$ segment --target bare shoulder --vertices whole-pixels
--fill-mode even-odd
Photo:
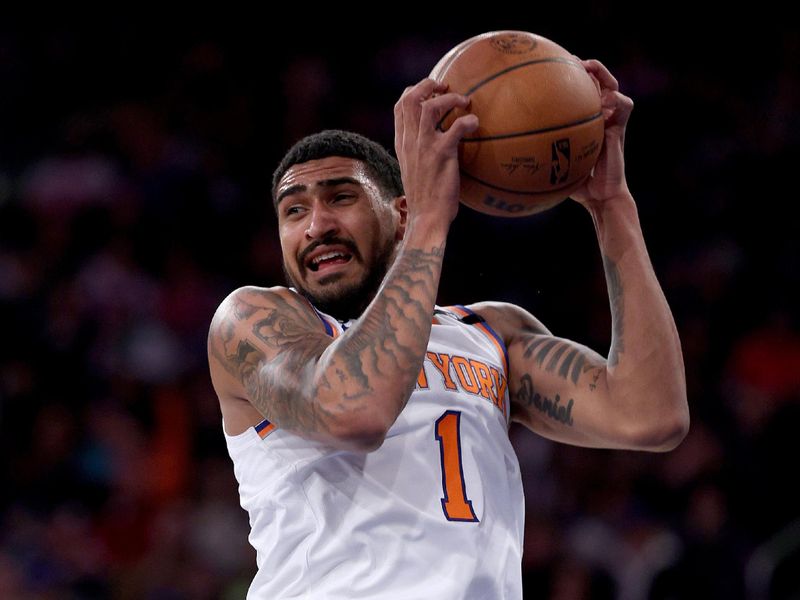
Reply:
[[[292,382],[303,367],[314,363],[331,342],[331,338],[326,334],[321,320],[305,298],[284,287],[263,288],[249,286],[236,289],[222,301],[211,322],[208,338],[208,359],[212,383],[220,401],[227,430],[234,435],[264,417],[271,418],[280,413],[273,404],[291,396],[294,391],[285,389],[289,383],[264,387],[263,382],[265,369],[271,374],[270,382]]]
[[[248,286],[236,289],[224,299],[216,311],[210,326],[208,342],[209,358],[213,365],[213,358],[224,365],[243,351],[241,344],[245,343],[256,352],[268,358],[304,336],[315,333],[324,335],[320,319],[306,299],[285,287],[264,288]]]
[[[529,334],[552,335],[545,325],[528,311],[512,303],[493,301],[485,301],[472,304],[466,307],[484,318],[489,325],[502,337],[508,347],[520,334]]]
[[[208,338],[208,355],[212,378],[217,388],[241,390],[243,382],[260,363],[267,361],[310,338],[326,337],[320,320],[311,306],[303,297],[284,287],[265,288],[246,286],[237,289],[226,297],[217,309],[211,322]]]
[[[287,288],[279,286],[267,288],[252,286],[244,286],[233,291],[221,302],[212,320],[211,329],[212,334],[218,333],[219,327],[226,322],[249,320],[256,314],[267,312],[271,314],[283,310],[302,318],[310,318],[315,316],[310,304],[303,298]]]

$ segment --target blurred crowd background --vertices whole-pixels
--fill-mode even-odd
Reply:
[[[493,21],[480,13],[455,19],[445,9],[392,19],[366,11],[313,20],[310,16],[163,21],[147,14],[50,24],[0,20],[0,528],[0,599],[242,599],[256,566],[222,433],[220,412],[207,373],[205,342],[209,321],[218,303],[237,286],[282,284],[281,259],[269,194],[270,173],[291,142],[322,128],[353,129],[393,148],[392,106],[405,87],[424,77],[450,46],[492,28],[540,32],[582,57],[604,61],[635,102],[626,145],[628,175],[654,267],[671,305],[683,344],[693,428],[681,446],[669,454],[599,451],[552,444],[524,430],[511,430],[523,468],[527,506],[524,579],[526,599],[796,598],[800,592],[800,493],[796,484],[800,411],[800,352],[797,171],[800,164],[800,36],[786,16],[745,14],[735,23],[686,11],[617,14],[609,2],[588,7],[558,6]],[[495,299],[517,302],[539,317],[553,332],[607,353],[611,326],[604,276],[590,217],[577,203],[570,201],[528,219],[498,219],[461,209],[449,242],[439,304]]]

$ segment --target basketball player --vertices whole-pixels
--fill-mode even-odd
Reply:
[[[220,305],[209,331],[209,360],[243,506],[249,513],[258,567],[249,598],[311,598],[472,599],[521,598],[521,558],[524,504],[518,463],[506,432],[513,420],[550,439],[590,447],[666,451],[677,445],[687,432],[689,420],[680,345],[673,320],[650,263],[623,168],[624,133],[632,105],[610,73],[597,60],[582,63],[601,84],[606,143],[592,178],[573,196],[594,218],[609,288],[613,326],[609,357],[555,335],[521,307],[489,301],[468,306],[438,307],[435,302],[448,231],[459,205],[458,141],[478,126],[475,115],[461,116],[446,133],[434,127],[446,110],[468,107],[468,99],[426,79],[405,91],[395,107],[397,164],[383,149],[363,138],[342,132],[326,132],[304,139],[289,151],[275,173],[273,192],[286,275],[293,288],[240,288]]]

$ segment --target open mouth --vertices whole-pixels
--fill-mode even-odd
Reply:
[[[313,272],[321,272],[339,265],[347,264],[352,258],[352,254],[345,251],[336,251],[331,251],[320,254],[307,261],[306,265],[309,270]]]

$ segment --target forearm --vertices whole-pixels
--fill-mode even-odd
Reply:
[[[332,419],[343,418],[353,431],[385,432],[394,421],[408,400],[421,368],[428,342],[440,276],[446,237],[446,228],[411,223],[394,262],[376,296],[355,324],[351,327],[326,350],[318,363],[314,385],[316,400],[330,410]]]
[[[674,423],[688,423],[684,368],[680,341],[670,309],[656,277],[643,239],[636,206],[632,198],[628,195],[605,202],[601,207],[593,207],[591,211],[602,255],[608,288],[612,320],[612,338],[608,359],[607,376],[609,391],[626,416],[647,426],[654,425],[670,429]]]

